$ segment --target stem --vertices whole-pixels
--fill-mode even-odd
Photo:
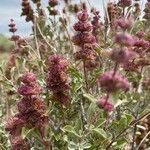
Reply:
[[[114,75],[115,77],[115,75],[117,71],[118,65],[117,61],[114,67],[113,77]]]
[[[131,126],[135,125],[143,119],[149,116],[150,116],[150,110],[149,112],[139,118],[134,120],[124,129],[114,138],[112,140],[108,146],[107,145],[106,150],[109,150],[112,144],[125,132],[129,129],[131,128],[129,127],[133,127]]]
[[[136,149],[137,150],[139,150],[141,145],[143,144],[146,139],[150,134],[150,131],[149,131],[142,140]]]
[[[50,43],[43,34],[38,24],[37,23],[37,27],[40,34],[46,43],[51,49],[53,53],[56,53],[57,51],[55,47],[50,44]]]
[[[83,63],[84,75],[86,87],[86,91],[88,91],[88,87],[87,76],[86,72],[85,61],[83,61]]]
[[[133,135],[132,148],[131,150],[134,150],[135,144],[135,140],[137,128],[137,125],[135,123],[134,128]],[[136,120],[138,116],[138,112],[136,112],[135,118]]]
[[[135,144],[135,137],[137,129],[137,127],[135,123],[134,128],[133,136],[132,149],[130,150],[134,150]]]
[[[35,44],[37,51],[37,55],[40,61],[42,61],[42,60],[39,47],[37,35],[37,23],[35,15],[34,18],[34,25],[33,23],[34,28],[34,32]],[[43,63],[40,67],[41,71],[41,73],[43,76],[44,78],[44,72]]]
[[[85,124],[87,124],[87,121],[85,113],[84,104],[83,99],[82,97],[80,102],[81,110],[81,117],[83,125],[83,130],[85,130]]]

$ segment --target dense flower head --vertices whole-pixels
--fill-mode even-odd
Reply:
[[[111,102],[107,97],[103,97],[101,98],[96,102],[98,106],[99,107],[103,109],[107,112],[108,112],[108,113],[113,111],[114,110],[114,106]]]
[[[29,148],[29,147],[28,143],[24,140],[20,138],[22,128],[24,127],[31,128],[35,128],[40,130],[42,128],[46,125],[48,121],[48,117],[46,114],[46,106],[44,102],[37,96],[41,90],[39,86],[36,82],[36,76],[32,73],[25,73],[21,78],[22,83],[23,81],[23,85],[20,86],[18,90],[19,94],[23,95],[23,97],[20,102],[17,103],[19,113],[17,114],[13,117],[8,120],[5,126],[5,130],[11,135],[11,141],[12,149],[15,150],[28,150]]]
[[[49,5],[52,7],[54,7],[58,5],[58,0],[49,0]]]
[[[50,66],[49,67],[51,68],[55,66],[56,66],[58,70],[66,70],[68,68],[68,64],[67,60],[62,57],[62,56],[55,54],[53,56],[52,54],[49,58],[49,64]]]
[[[86,10],[83,11],[78,14],[78,17],[79,21],[83,22],[88,20],[89,15],[88,14]]]
[[[124,7],[129,6],[132,4],[132,0],[120,0],[120,2]]]
[[[114,23],[116,28],[120,27],[121,29],[125,30],[131,28],[133,24],[133,18],[129,17],[130,18],[126,18],[122,17],[123,18],[120,18],[116,20],[115,21]]]
[[[86,49],[81,50],[75,53],[74,54],[75,60],[81,60],[79,59],[86,60],[95,60],[96,59],[96,55],[95,51],[94,51],[90,49],[86,48]]]
[[[11,142],[12,146],[12,150],[29,150],[29,148],[30,150],[29,145],[25,139],[21,139],[23,138],[21,136],[17,136],[13,138],[12,138]]]
[[[13,33],[15,33],[17,31],[16,24],[15,24],[13,19],[11,19],[10,22],[9,26],[8,24],[9,27],[9,31]]]
[[[147,41],[143,39],[139,39],[135,40],[135,42],[134,46],[137,46],[139,49],[139,47],[148,48],[150,44],[149,41]]]
[[[75,25],[73,26],[76,31],[85,32],[85,31],[89,32],[93,30],[91,29],[93,29],[91,24],[87,22],[82,22],[78,21],[80,22],[75,23]]]
[[[46,107],[44,103],[44,102],[37,97],[33,96],[35,97],[23,97],[19,103],[18,101],[18,109],[21,114],[26,114],[36,110],[42,113],[44,113],[45,109],[46,111]]]
[[[24,120],[23,120],[17,116],[13,116],[15,117],[10,118],[7,122],[5,126],[5,130],[8,132],[10,133],[8,134],[14,135],[19,134],[17,133],[21,131],[19,130],[23,127],[24,123]]]
[[[48,116],[44,114],[39,113],[36,109],[35,111],[33,111],[29,113],[24,116],[26,122],[26,126],[29,128],[35,128],[33,127],[40,129],[40,128],[45,126],[48,122]]]
[[[41,91],[41,89],[39,85],[35,83],[36,84],[30,85],[21,85],[18,89],[18,93],[24,96],[34,95],[38,95]]]
[[[32,2],[36,4],[39,3],[40,3],[41,0],[32,0]]]
[[[117,33],[114,38],[114,41],[119,44],[121,45],[128,46],[133,46],[135,42],[135,40],[132,36],[127,33]]]
[[[29,22],[30,21],[34,22],[33,10],[29,2],[29,0],[22,0],[22,14],[20,15],[26,16],[26,21]]]
[[[18,106],[19,113],[18,116],[20,118],[24,121],[24,126],[28,127],[29,128],[37,127],[38,128],[42,127],[46,125],[48,121],[48,116],[46,114],[46,106],[43,100],[42,101],[39,97],[33,96],[29,97],[26,97],[22,98],[20,102],[19,102],[17,106]]]
[[[99,81],[101,87],[105,90],[110,93],[113,92],[115,92],[119,90],[128,91],[130,89],[130,85],[128,81],[124,76],[120,75],[117,73],[116,72],[114,76],[114,71],[107,71],[109,72],[105,72],[104,74],[101,74],[98,81]]]
[[[130,49],[126,48],[128,47],[124,47],[122,48],[116,48],[111,51],[110,57],[112,60],[117,62],[118,63],[128,63],[129,61],[130,60],[135,57],[136,53]]]
[[[98,62],[95,60],[87,60],[85,63],[85,67],[90,70],[91,69],[92,71],[92,69],[97,67],[98,66]]]
[[[101,13],[94,8],[92,11],[94,15],[93,18],[94,19],[90,22],[92,23],[93,27],[95,30],[99,28],[101,25],[100,21],[99,23],[100,16],[99,13]]]
[[[53,94],[53,98],[58,101],[63,105],[67,105],[66,104],[70,98],[69,99],[68,93],[63,92],[65,93],[61,92],[59,93],[55,93]]]
[[[69,97],[64,95],[67,94],[68,96],[69,85],[68,81],[68,77],[67,72],[66,73],[68,67],[68,63],[67,60],[62,57],[62,56],[54,54],[49,57],[49,68],[47,76],[47,85],[48,89],[52,91],[53,95],[57,101],[58,100],[61,104],[64,104],[64,100],[66,102],[68,98],[66,97]],[[63,95],[62,97],[59,95]]]
[[[79,33],[74,36],[73,37],[72,41],[73,41],[75,45],[77,45],[81,47],[86,44],[93,44],[93,46],[96,42],[96,39],[94,35],[91,33]]]
[[[11,38],[12,41],[17,42],[18,42],[18,41],[20,38],[20,36],[16,35],[12,35]]]
[[[36,79],[36,77],[34,73],[29,73],[31,72],[25,74],[21,77],[21,81],[26,84],[30,84],[35,83]]]
[[[28,72],[29,73],[25,73],[21,78],[21,80],[23,83],[18,89],[18,93],[24,96],[34,95],[38,95],[41,91],[41,88],[37,82],[36,84],[36,78],[35,74]]]
[[[134,72],[139,73],[139,67],[136,63],[132,62],[128,62],[128,63],[123,64],[123,67],[125,71],[130,72]]]
[[[143,38],[145,36],[145,32],[144,31],[140,31],[136,33],[136,36],[139,38]]]
[[[88,62],[92,61],[91,65],[92,66],[88,65],[84,66],[87,68],[94,66],[95,66],[93,62],[96,58],[96,52],[94,50],[96,46],[96,41],[97,41],[96,37],[93,33],[93,28],[94,26],[89,22],[88,21],[88,14],[86,10],[84,10],[78,14],[78,20],[79,20],[74,26],[75,31],[77,31],[77,34],[72,37],[72,39],[73,43],[79,47],[80,47],[80,50],[74,53],[74,56],[75,60],[81,60],[85,61],[85,64],[87,64],[86,62],[87,60],[89,65],[91,63]],[[100,13],[96,12],[97,15]]]

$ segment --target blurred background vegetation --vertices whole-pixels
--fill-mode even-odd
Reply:
[[[12,42],[8,39],[9,38],[4,35],[0,33],[0,61],[1,61],[7,58],[8,54],[8,52],[9,52],[13,49],[14,45],[13,42]]]

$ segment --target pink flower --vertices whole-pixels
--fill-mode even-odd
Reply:
[[[13,138],[12,138],[11,142],[12,146],[12,150],[29,150],[29,148],[30,150],[29,145],[25,139],[21,139],[23,138],[21,136],[17,136]]]
[[[93,29],[91,24],[87,22],[80,22],[80,21],[73,26],[76,31],[85,32],[85,31],[89,32],[93,30],[91,29]]]
[[[38,84],[33,84],[35,85],[23,85],[18,88],[18,93],[24,96],[34,95],[38,95],[41,91],[41,89]]]
[[[135,58],[136,53],[126,47],[125,47],[121,49],[117,48],[112,50],[110,56],[110,58],[114,61],[118,62],[119,63],[128,63],[130,59],[131,60],[134,56]]]
[[[50,68],[52,68],[50,67],[56,65],[58,70],[58,68],[61,70],[66,70],[68,68],[68,64],[67,60],[62,57],[62,56],[56,54],[52,55],[49,57],[49,60]]]
[[[78,19],[83,22],[88,20],[88,14],[86,10],[83,11],[78,14]]]
[[[73,41],[75,45],[81,46],[81,47],[86,44],[93,44],[93,46],[96,42],[96,39],[94,35],[91,33],[79,33],[73,37],[72,41]]]
[[[99,13],[101,12],[97,11],[96,10],[95,8],[93,11],[94,16],[92,21],[91,22],[93,26],[93,32],[95,33],[97,29],[99,29],[101,26],[101,22],[99,21],[100,17]]]
[[[128,46],[133,46],[135,42],[134,38],[130,35],[127,33],[117,33],[115,37],[114,36],[114,41],[119,44],[121,45]]]
[[[130,29],[133,24],[133,18],[130,17],[126,19],[122,17],[122,18],[117,19],[114,24],[115,24],[116,27],[119,27],[123,29],[124,30],[128,29],[129,27]]]
[[[95,60],[96,58],[96,54],[93,50],[86,48],[88,49],[84,49],[79,51],[74,54],[75,60],[81,60],[79,59],[86,60]]]
[[[24,123],[24,122],[25,121],[20,118],[16,116],[15,116],[11,118],[7,121],[7,122],[5,126],[5,130],[11,134],[11,135],[15,135],[19,133],[20,132],[22,127],[23,127]]]
[[[130,89],[130,85],[127,79],[124,77],[116,73],[117,74],[113,75],[114,73],[114,71],[111,71],[107,72],[103,73],[105,74],[100,75],[99,80],[98,80],[100,84],[100,86],[104,89],[109,93],[115,92],[119,90],[128,91]]]
[[[145,32],[141,31],[140,31],[136,33],[136,36],[139,38],[143,38],[145,34]]]
[[[135,42],[134,46],[137,46],[139,49],[139,47],[148,48],[150,44],[148,41],[141,39],[137,39]]]
[[[120,3],[124,6],[130,6],[132,4],[132,0],[120,0]]]
[[[68,77],[67,72],[66,72],[68,67],[68,63],[66,59],[65,59],[59,55],[53,55],[49,57],[49,68],[47,76],[47,88],[52,91],[53,95],[53,98],[54,96],[56,100],[58,100],[61,104],[65,104],[64,103],[64,94],[68,95],[65,97],[66,100],[68,96],[69,88]],[[59,95],[63,95],[62,97]]]
[[[35,74],[29,72],[29,73],[24,74],[21,78],[21,81],[26,84],[28,84],[35,83],[36,79],[36,78]]]
[[[112,112],[114,110],[114,106],[110,101],[108,98],[104,97],[100,99],[96,102],[98,106],[99,107],[103,109],[107,112]]]
[[[52,7],[54,7],[58,5],[58,0],[49,0],[49,5]]]

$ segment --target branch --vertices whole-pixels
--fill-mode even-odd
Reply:
[[[129,128],[135,125],[143,119],[149,116],[150,116],[150,110],[149,112],[139,118],[134,120],[123,130],[113,139],[112,140],[110,144],[106,147],[106,150],[110,150],[109,149],[114,142],[125,132],[129,129],[131,129]]]

